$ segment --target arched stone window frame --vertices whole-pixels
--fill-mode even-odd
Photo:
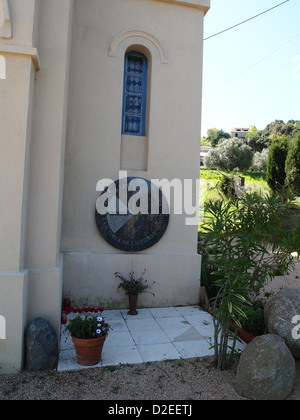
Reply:
[[[159,66],[168,64],[168,55],[167,50],[163,44],[158,38],[151,34],[142,30],[135,29],[124,31],[115,37],[111,42],[108,51],[108,56],[116,59],[118,71],[120,75],[122,74],[122,90],[119,91],[123,101],[124,77],[124,58],[127,53],[133,51],[144,55],[148,61],[147,80],[147,93],[146,110],[145,131],[144,136],[137,136],[122,134],[122,130],[120,126],[120,168],[126,170],[134,170],[147,171],[149,163],[149,149],[151,141],[150,134],[151,103],[153,71]],[[120,109],[120,124],[122,121],[122,109]],[[118,84],[121,80],[120,78],[117,82]]]
[[[144,52],[146,48],[151,54],[156,53],[158,54],[161,64],[168,64],[168,54],[166,49],[163,44],[158,38],[147,32],[139,30],[130,30],[128,31],[124,31],[114,38],[110,45],[108,53],[109,57],[115,57],[121,53],[123,53],[133,46],[140,46],[141,51],[137,51],[145,54],[148,59],[150,58]]]
[[[133,51],[144,55],[148,61],[147,80],[147,97],[146,108],[145,135],[147,138],[147,132],[149,121],[150,100],[151,92],[151,87],[152,65],[153,59],[161,63],[159,64],[168,64],[168,54],[166,49],[162,42],[155,36],[143,30],[134,29],[132,30],[123,31],[112,40],[107,54],[111,57],[120,57],[124,58],[126,54]]]

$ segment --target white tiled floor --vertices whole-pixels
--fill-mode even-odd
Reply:
[[[190,358],[213,355],[214,350],[210,348],[213,343],[213,335],[214,331],[212,317],[206,312],[200,311],[198,307],[178,307],[172,308],[139,309],[136,316],[127,315],[127,310],[109,310],[103,312],[103,317],[110,325],[112,329],[107,338],[104,345],[101,362],[95,367],[125,364],[133,364],[171,359]],[[80,370],[85,368],[77,363],[75,351],[71,338],[66,336],[64,326],[62,328],[60,351],[58,371]],[[243,350],[245,346],[238,343],[238,347]],[[70,314],[69,319],[76,315]]]

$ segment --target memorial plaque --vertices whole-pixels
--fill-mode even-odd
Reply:
[[[145,250],[156,244],[162,237],[165,233],[169,222],[169,206],[161,190],[154,184],[147,180],[142,178],[128,177],[114,182],[104,190],[97,201],[96,212],[96,224],[99,231],[103,238],[111,245],[117,249],[128,252],[136,252]],[[105,205],[106,211],[102,211]]]

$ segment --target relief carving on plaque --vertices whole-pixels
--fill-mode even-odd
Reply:
[[[98,199],[95,214],[97,228],[104,239],[115,248],[127,252],[136,252],[145,250],[155,245],[163,236],[167,229],[169,221],[169,206],[161,190],[155,185],[148,180],[141,178],[129,177],[113,182],[111,185],[107,186]]]

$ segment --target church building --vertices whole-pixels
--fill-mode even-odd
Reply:
[[[204,16],[210,8],[210,0],[0,0],[0,288],[0,374],[21,372],[25,362],[24,340],[26,329],[31,321],[38,317],[47,319],[60,335],[62,302],[66,296],[76,305],[100,305],[107,309],[127,308],[126,296],[118,291],[115,273],[119,272],[126,277],[132,270],[138,275],[144,272],[155,296],[143,294],[139,302],[143,307],[161,307],[199,304],[201,258],[197,251],[197,208],[200,146]],[[134,209],[151,204],[157,211],[134,212]],[[101,212],[102,205],[115,211]]]

